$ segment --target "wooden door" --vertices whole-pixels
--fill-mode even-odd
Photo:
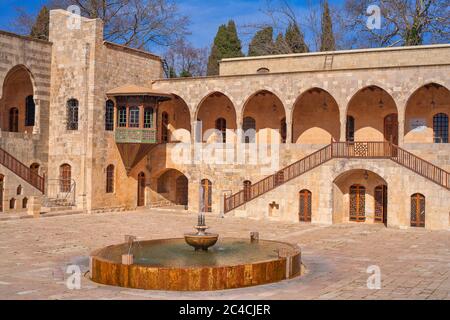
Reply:
[[[161,141],[164,143],[168,143],[169,141],[169,128],[168,130],[169,122],[169,116],[167,112],[163,112],[161,118]]]
[[[384,136],[386,141],[391,142],[395,145],[398,145],[398,129],[399,125],[398,120],[398,115],[396,114],[391,114],[387,116],[386,115],[384,122]]]
[[[375,189],[375,222],[378,223],[382,223],[387,224],[387,187],[383,185],[384,186],[377,186]]]
[[[3,201],[4,185],[4,176],[2,175],[0,175],[0,212],[3,212]]]
[[[201,184],[202,188],[202,212],[212,212],[212,182],[206,179],[202,180]]]
[[[302,222],[311,222],[312,216],[312,194],[310,191],[306,190],[302,190],[299,194],[299,199],[300,203],[299,208],[299,220]]]
[[[138,192],[137,196],[138,200],[137,206],[140,207],[145,206],[145,195],[146,179],[145,175],[142,171],[138,176]]]
[[[176,194],[177,204],[187,206],[188,204],[188,180],[183,174],[182,176],[178,177],[176,181]]]
[[[365,187],[359,185],[355,185],[350,187],[350,221],[360,222],[364,222],[365,220],[365,195],[366,191]]]
[[[68,164],[64,164],[60,166],[60,192],[65,193],[67,193],[71,192],[71,166]]]
[[[416,194],[411,197],[411,227],[425,227],[425,219],[426,215],[425,208],[425,198],[422,194]]]

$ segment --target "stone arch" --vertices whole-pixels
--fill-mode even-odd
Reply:
[[[267,143],[271,143],[272,136],[274,137],[279,136],[280,140],[284,140],[281,136],[283,121],[286,125],[287,115],[286,109],[281,99],[280,99],[274,92],[263,89],[255,92],[247,98],[242,108],[241,119],[248,117],[250,117],[254,119],[256,123],[256,131],[257,141],[261,143],[260,139],[262,139],[261,135],[266,135]]]
[[[376,141],[393,140],[397,145],[399,140],[398,108],[396,102],[390,93],[381,87],[375,85],[371,85],[358,90],[352,97],[348,103],[346,109],[346,116],[352,116],[355,120],[355,141]],[[385,127],[385,120],[387,116],[391,116],[390,127]]]
[[[236,136],[237,122],[237,114],[235,106],[230,98],[220,91],[214,91],[205,96],[197,106],[194,120],[200,120],[202,123],[202,141],[216,141],[217,137],[211,133],[211,130],[215,130],[216,125],[216,120],[220,118],[225,118],[227,125],[227,141],[234,141]],[[219,138],[217,142],[221,141]]]
[[[181,205],[188,206],[188,190],[189,180],[187,176],[182,172],[176,169],[169,168],[165,170],[162,170],[160,174],[156,177],[156,191],[158,195],[171,203],[175,205]]]
[[[376,213],[376,189],[380,186],[385,186],[387,191],[388,183],[386,179],[375,171],[371,170],[356,165],[352,168],[346,168],[335,175],[333,182],[333,223],[361,222],[368,223],[379,223]],[[388,211],[384,212],[387,221]]]
[[[37,114],[36,103],[34,98],[36,90],[35,81],[32,73],[25,65],[16,65],[7,72],[2,85],[2,96],[0,100],[0,120],[1,118],[0,127],[5,131],[9,131],[9,125],[8,121],[9,117],[8,113],[10,109],[17,108],[18,112],[18,125],[17,132],[32,132],[35,124],[35,118]],[[34,106],[34,116],[33,121],[29,121],[34,125],[27,125],[26,120],[26,113],[27,105],[31,99]]]
[[[416,88],[408,98],[405,106],[404,121],[404,139],[405,143],[432,143],[436,142],[434,139],[433,117],[437,114],[443,113],[450,117],[450,90],[445,86],[436,82],[429,82]]]
[[[186,143],[190,142],[191,130],[191,111],[188,105],[184,99],[180,96],[176,94],[172,94],[173,99],[166,101],[160,103],[158,110],[158,118],[161,123],[162,113],[167,113],[169,117],[168,118],[168,131],[170,135],[170,141],[181,141]]]
[[[290,115],[292,126],[292,143],[300,142],[301,143],[311,143],[328,144],[332,140],[339,141],[341,132],[341,119],[339,106],[336,100],[328,91],[318,87],[314,87],[305,91],[299,95],[294,104]],[[302,111],[307,115],[302,117]]]

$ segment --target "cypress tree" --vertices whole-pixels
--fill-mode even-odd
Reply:
[[[300,29],[298,25],[294,23],[290,23],[287,29],[285,37],[287,45],[288,45],[292,53],[304,53],[309,52],[309,49],[306,43],[305,44],[304,36]]]
[[[220,25],[212,47],[208,62],[207,73],[209,75],[219,75],[219,61],[224,58],[243,57],[241,41],[238,36],[236,26],[233,20],[229,20],[228,25]]]
[[[289,46],[288,46],[286,41],[282,33],[279,33],[275,41],[274,46],[272,53],[275,54],[286,54],[291,53],[290,50]]]
[[[248,56],[258,56],[269,55],[273,53],[273,49],[274,45],[273,40],[273,27],[266,27],[261,30],[257,32],[251,41],[249,45]]]
[[[44,40],[48,40],[49,36],[49,11],[47,7],[43,6],[40,11],[33,26],[32,27],[30,32],[30,36],[34,38]]]
[[[329,1],[325,0],[323,4],[322,24],[321,45],[320,51],[333,51],[336,49],[335,40],[333,32],[332,20],[331,17],[328,2]]]

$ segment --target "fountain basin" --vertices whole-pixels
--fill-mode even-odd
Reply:
[[[195,233],[191,233],[189,234],[185,234],[185,239],[186,243],[192,247],[197,251],[203,250],[204,251],[208,251],[208,249],[216,244],[218,240],[219,236],[218,234],[207,233],[201,234]]]
[[[130,252],[129,244],[110,246],[92,253],[90,262],[90,274],[93,281],[101,284],[131,288],[150,290],[179,291],[206,291],[230,289],[260,285],[281,281],[299,276],[301,272],[301,253],[298,246],[287,243],[261,240],[253,244],[247,239],[224,238],[219,240],[215,246],[208,251],[195,251],[185,243],[185,239],[169,239],[146,241],[135,243]],[[133,264],[129,265],[122,264],[122,255],[133,254]]]

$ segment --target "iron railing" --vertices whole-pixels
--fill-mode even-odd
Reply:
[[[30,168],[21,162],[2,148],[0,148],[0,164],[5,167],[24,180],[31,185],[36,188],[43,193],[45,192],[45,178],[32,171]]]
[[[67,206],[67,207],[76,205],[76,182],[72,179],[49,179],[47,182],[47,191],[44,200],[44,205],[48,207],[63,207]]]
[[[256,183],[228,197],[224,195],[224,212],[227,213],[264,194],[293,179],[335,158],[360,159],[390,159],[395,162],[436,183],[445,188],[450,189],[450,173],[425,160],[420,158],[401,148],[388,142],[334,142],[324,148],[294,163]]]

